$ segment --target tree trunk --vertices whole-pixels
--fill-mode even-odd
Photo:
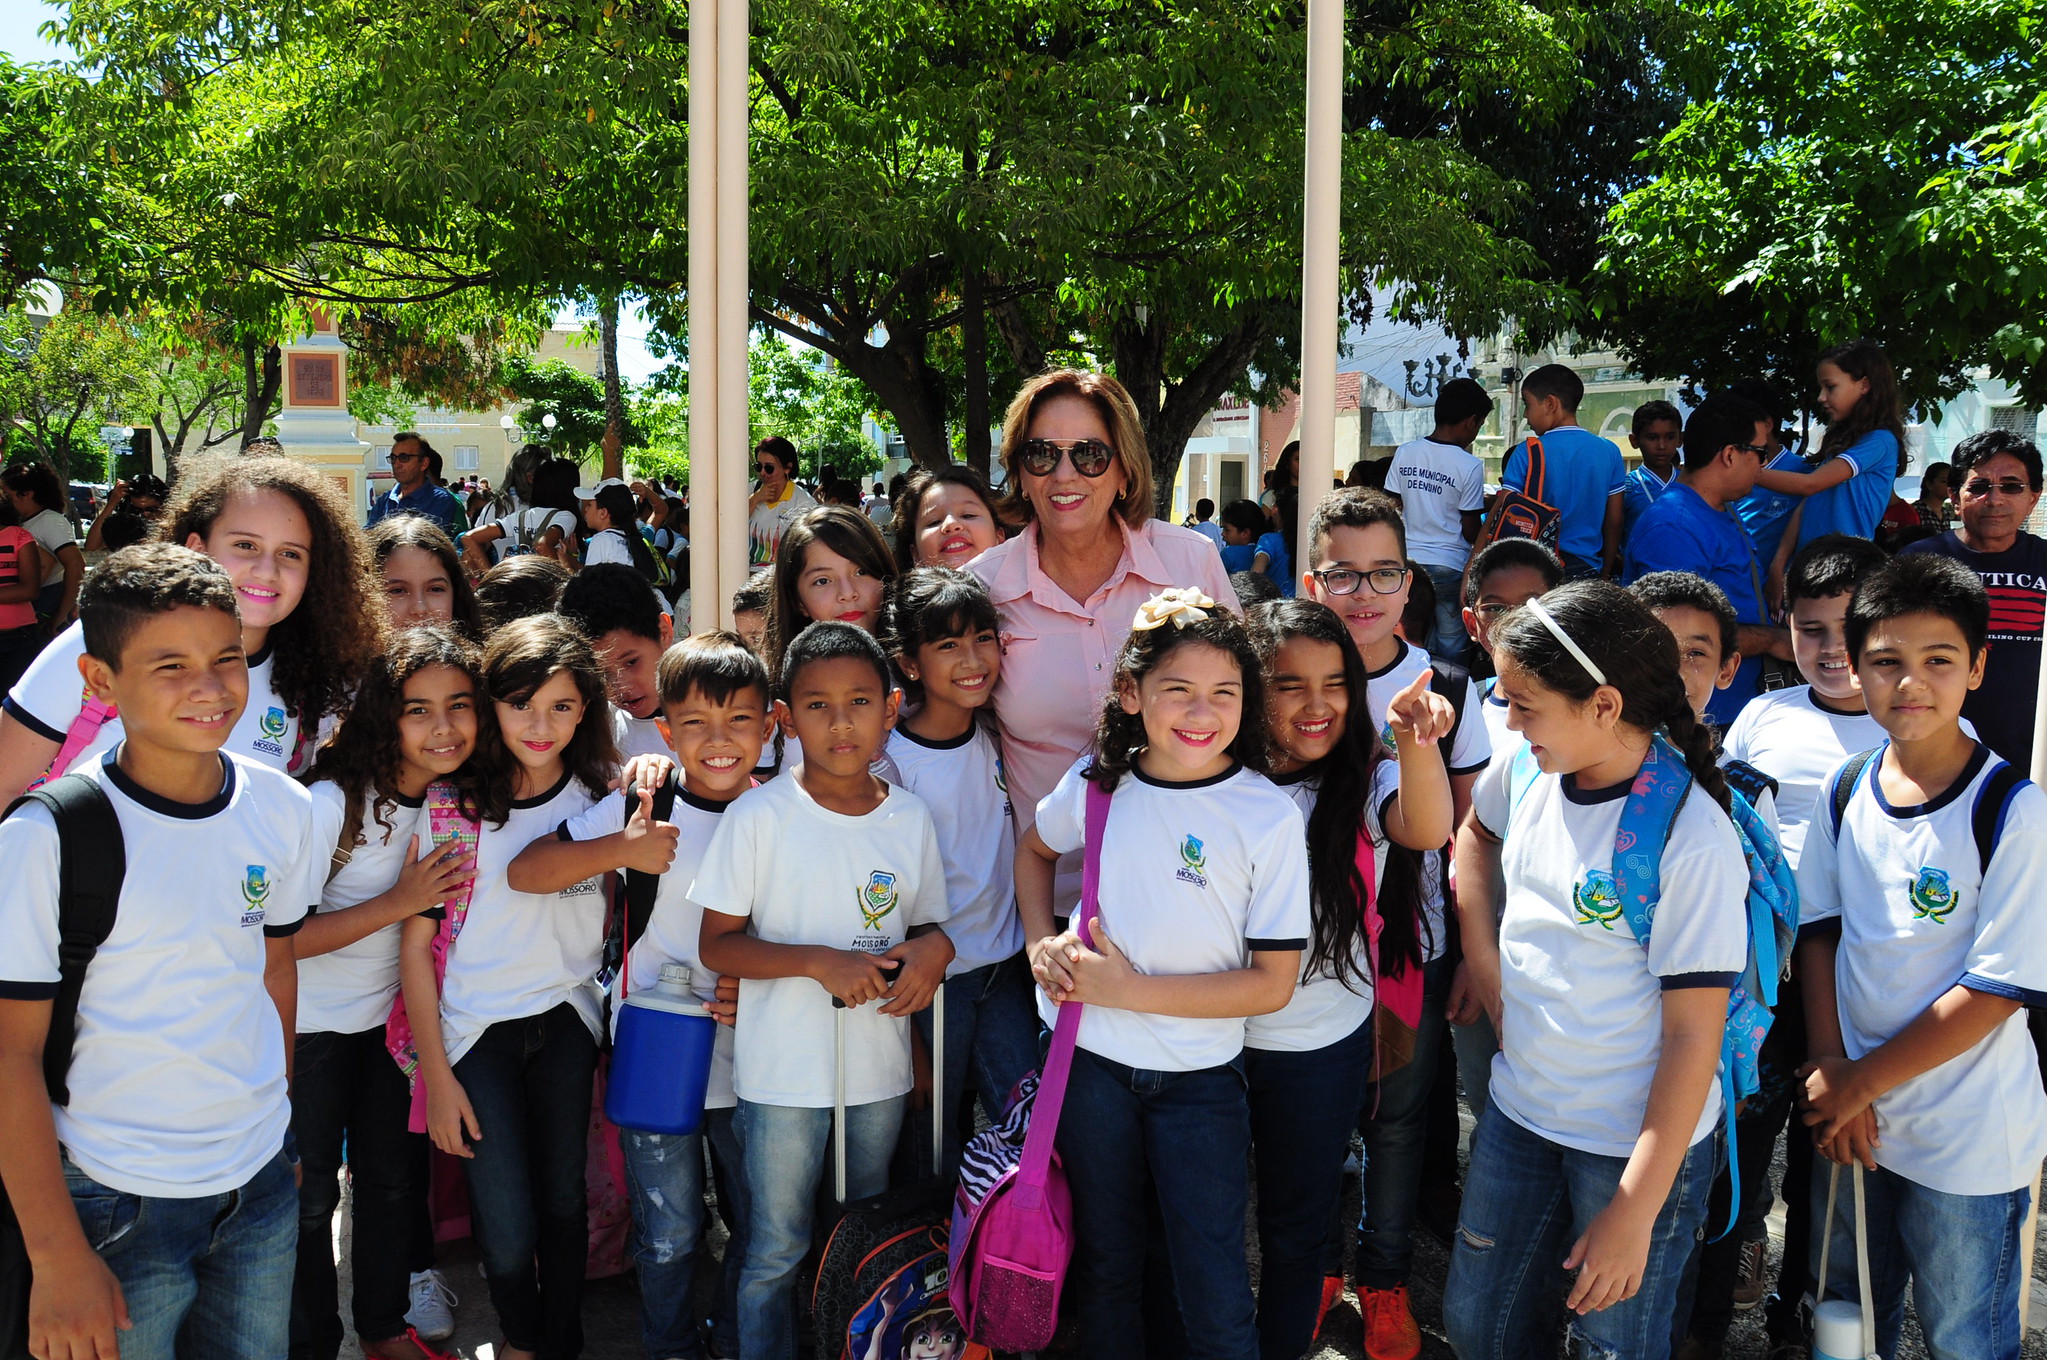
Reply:
[[[1018,300],[1012,297],[996,307],[992,314],[996,329],[1009,351],[1014,367],[1027,378],[1044,371],[1047,366],[1046,356]]]
[[[622,454],[625,422],[625,413],[621,382],[618,370],[618,302],[615,295],[605,299],[600,308],[600,339],[606,425],[602,442],[602,478],[623,478]]]
[[[252,339],[244,339],[241,344],[244,367],[244,416],[240,433],[240,444],[244,446],[261,435],[263,426],[277,400],[282,382],[281,347],[276,344],[263,345]]]
[[[988,343],[984,277],[978,269],[970,267],[965,270],[961,330],[964,373],[964,460],[986,479],[990,471],[990,397],[987,352]]]
[[[927,361],[928,332],[907,327],[887,326],[888,341],[880,347],[866,342],[874,326],[861,320],[842,325],[824,307],[813,305],[810,298],[779,298],[788,314],[755,304],[751,309],[752,320],[822,350],[863,383],[893,419],[913,461],[926,468],[940,468],[952,461],[945,423],[946,397],[942,376]]]
[[[1165,518],[1170,512],[1173,486],[1187,443],[1199,422],[1246,372],[1254,355],[1270,333],[1264,316],[1248,315],[1231,330],[1219,337],[1182,381],[1167,384],[1163,378],[1165,327],[1155,314],[1142,323],[1132,316],[1118,322],[1111,335],[1118,376],[1130,392],[1143,422],[1153,471],[1155,514]]]

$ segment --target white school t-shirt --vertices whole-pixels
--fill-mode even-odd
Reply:
[[[701,964],[699,948],[702,908],[689,898],[688,890],[728,804],[700,797],[677,785],[669,822],[679,830],[676,852],[669,870],[660,876],[654,905],[643,933],[628,953],[626,970],[613,983],[612,1029],[615,1038],[621,984],[635,992],[657,985],[663,965],[680,963],[691,970],[691,991],[699,1001],[715,1001],[717,974]],[[575,841],[593,840],[621,833],[637,802],[620,793],[600,800],[556,830],[561,839]],[[733,1107],[736,1103],[733,1086],[734,1028],[721,1024],[716,1029],[706,1106],[715,1109]]]
[[[340,949],[300,960],[296,1032],[354,1034],[384,1026],[400,988],[399,957],[403,922],[398,920]],[[333,911],[359,905],[392,889],[404,869],[412,836],[417,834],[422,852],[432,842],[424,796],[366,808],[350,859],[324,883],[317,911]],[[312,784],[317,843],[332,853],[346,821],[347,799],[339,785],[329,779]]]
[[[585,548],[583,564],[587,566],[609,563],[633,564],[629,545],[622,531],[615,529],[606,529],[591,536]]]
[[[1467,680],[1467,695],[1451,735],[1437,747],[1445,752],[1450,776],[1470,775],[1486,768],[1491,757],[1492,745],[1487,723],[1478,719],[1483,699],[1476,684]],[[1431,657],[1425,651],[1402,640],[1398,657],[1381,671],[1368,673],[1367,708],[1386,748],[1392,750],[1395,744],[1387,714],[1390,701],[1418,675],[1431,669]],[[1425,926],[1423,949],[1425,962],[1441,957],[1448,944],[1444,892],[1445,854],[1441,851],[1425,852],[1420,872],[1421,909]]]
[[[5,698],[4,709],[23,725],[59,745],[83,709],[86,695],[78,663],[85,650],[81,623],[74,622],[39,654]],[[281,771],[285,769],[298,742],[299,719],[288,712],[270,685],[273,651],[268,647],[248,658],[248,701],[222,750]],[[106,721],[65,771],[53,771],[53,775],[84,768],[87,761],[118,745],[124,729],[116,716]]]
[[[1507,1116],[1546,1139],[1599,1156],[1628,1157],[1637,1142],[1661,1050],[1662,990],[1676,985],[1731,985],[1745,964],[1747,868],[1731,821],[1714,801],[1695,788],[1680,809],[1661,859],[1661,892],[1646,952],[1621,914],[1612,874],[1614,843],[1630,784],[1581,791],[1572,777],[1536,773],[1510,814],[1508,761],[1499,761],[1481,776],[1474,789],[1473,813],[1500,840],[1505,899],[1501,929],[1503,1048],[1492,1062],[1491,1096]],[[1716,1080],[1688,1142],[1694,1145],[1717,1127],[1723,1110]]]
[[[312,796],[281,773],[234,756],[225,759],[221,792],[204,805],[175,804],[144,791],[119,771],[111,754],[78,770],[105,789],[120,821],[127,867],[113,931],[85,972],[69,1079],[70,1104],[53,1110],[58,1141],[82,1171],[115,1190],[144,1196],[194,1198],[239,1189],[281,1150],[290,1118],[282,1024],[265,985],[266,938],[294,933],[317,895],[328,856],[314,838]],[[0,997],[37,1001],[54,998],[58,976],[59,841],[46,809],[31,803],[0,824],[0,940]]]
[[[1777,781],[1776,805],[1780,840],[1788,863],[1796,870],[1812,819],[1824,811],[1822,793],[1829,775],[1851,755],[1883,745],[1888,736],[1876,720],[1865,713],[1847,713],[1830,709],[1806,685],[1764,693],[1746,704],[1722,737],[1725,756],[1744,761]],[[1961,726],[1972,739],[1976,731],[1965,719]]]
[[[857,817],[822,808],[792,775],[762,785],[730,806],[704,855],[688,895],[706,910],[749,919],[749,932],[761,940],[882,954],[904,941],[913,928],[947,920],[946,880],[931,816],[921,798],[892,785],[878,808]],[[830,992],[808,977],[740,981],[733,1084],[739,1097],[751,1103],[808,1109],[834,1104],[833,1041],[836,1012]],[[881,1015],[879,1000],[845,1012],[845,1103],[858,1106],[903,1095],[912,1085],[908,1019]]]
[[[493,562],[500,562],[520,552],[520,539],[522,529],[526,537],[525,553],[536,550],[549,528],[559,529],[564,539],[573,545],[578,529],[578,521],[575,513],[565,510],[552,510],[542,507],[530,507],[516,511],[493,522],[503,535],[492,542]]]
[[[1410,557],[1424,564],[1463,569],[1472,547],[1463,534],[1462,512],[1476,512],[1484,507],[1485,471],[1483,461],[1464,448],[1423,437],[1408,442],[1397,448],[1388,467],[1385,490],[1400,497]]]
[[[1497,676],[1474,684],[1482,700],[1481,709],[1487,731],[1490,754],[1504,759],[1523,739],[1508,726],[1509,705],[1497,695]]]
[[[1368,943],[1361,932],[1353,952],[1354,973],[1347,982],[1338,979],[1326,965],[1310,974],[1311,925],[1309,944],[1304,946],[1301,977],[1287,1005],[1277,1012],[1245,1019],[1245,1047],[1265,1050],[1302,1052],[1325,1048],[1348,1037],[1369,1020],[1375,998]],[[1370,776],[1363,819],[1374,848],[1372,891],[1379,891],[1389,844],[1384,828],[1384,813],[1398,791],[1398,766],[1393,758],[1379,759]],[[1288,776],[1276,776],[1272,779],[1295,803],[1305,824],[1313,813],[1322,783],[1313,766]]]
[[[659,717],[635,718],[625,708],[614,705],[612,711],[614,739],[622,758],[628,761],[638,755],[657,755],[673,758],[673,752],[661,730]]]
[[[1099,909],[1111,938],[1137,972],[1152,975],[1212,974],[1248,968],[1253,952],[1306,950],[1310,935],[1310,890],[1304,822],[1295,801],[1263,776],[1235,765],[1211,779],[1179,784],[1155,782],[1133,768],[1112,793],[1100,862]],[[1077,1044],[1103,1058],[1148,1071],[1196,1071],[1230,1063],[1245,1046],[1244,1018],[1192,1019],[1090,1005],[1082,1014]],[[1035,827],[1049,849],[1062,854],[1084,849],[1088,782],[1081,776],[1092,757],[1082,757],[1038,805]],[[1039,1016],[1048,1027],[1056,1021],[1057,1007],[1039,990]]]
[[[1882,754],[1870,761],[1847,805],[1837,837],[1830,802],[1818,811],[1798,869],[1802,926],[1838,919],[1841,932],[1834,971],[1846,1055],[1858,1060],[1902,1030],[1956,984],[2035,1005],[2047,1004],[2047,913],[2040,908],[2047,888],[2047,798],[2031,783],[2020,784],[2005,806],[1988,873],[1982,873],[1971,823],[1981,785],[2003,762],[1980,744],[1970,765],[1944,795],[1929,804],[1897,808],[1884,800],[1877,779]],[[1881,1141],[1875,1150],[1878,1165],[1944,1194],[2001,1195],[2036,1183],[2047,1148],[2047,1105],[2023,1007],[1968,1051],[1899,1085],[1874,1101]]]
[[[899,724],[891,733],[886,747],[896,782],[925,801],[932,818],[945,871],[950,912],[945,929],[957,952],[947,974],[952,977],[1012,957],[1023,948],[1023,930],[1014,895],[1014,821],[997,743],[978,722],[956,740],[940,743],[915,736]]]
[[[566,1000],[574,1005],[595,1038],[601,1039],[601,997],[595,981],[601,961],[606,909],[601,877],[588,878],[554,894],[520,893],[508,887],[508,864],[533,841],[556,833],[561,824],[586,810],[596,800],[580,781],[566,773],[555,787],[533,798],[515,801],[502,828],[485,821],[480,828],[474,886],[464,926],[448,953],[440,1007],[444,1044],[450,1063],[458,1061],[491,1024],[544,1014]]]

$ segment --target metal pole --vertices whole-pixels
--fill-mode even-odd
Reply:
[[[720,539],[721,502],[733,493],[721,494],[719,447],[717,194],[717,5],[701,2],[689,6],[688,111],[688,358],[689,434],[691,453],[689,535],[691,542],[691,633],[720,627],[724,603],[738,583],[726,584],[721,568]]]
[[[1341,142],[1344,0],[1309,0],[1306,87],[1301,398],[1298,513],[1304,519],[1329,492],[1335,473],[1335,396],[1338,341],[1338,263],[1341,202]]]
[[[749,133],[750,8],[747,0],[717,0],[717,287],[719,291],[715,340],[718,351],[717,379],[720,389],[715,450],[721,489],[717,544],[721,592],[711,603],[722,626],[731,627],[730,597],[745,581],[749,570],[748,465],[750,454],[748,348],[750,294],[748,224],[750,188]],[[711,0],[700,0],[691,9],[708,8]]]
[[[2047,788],[2047,682],[2037,686],[2033,715],[2033,741],[2030,776],[2036,785]],[[2047,650],[2047,640],[2043,640],[2043,650]]]

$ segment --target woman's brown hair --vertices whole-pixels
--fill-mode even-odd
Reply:
[[[1153,475],[1141,419],[1127,389],[1114,377],[1083,370],[1063,369],[1046,372],[1024,383],[1003,416],[1002,457],[1006,475],[1006,493],[1001,507],[1009,523],[1026,524],[1033,518],[1033,510],[1023,493],[1020,449],[1039,406],[1062,395],[1078,398],[1094,406],[1103,421],[1125,475],[1126,487],[1116,509],[1128,526],[1138,528],[1153,517]]]
[[[344,707],[372,661],[384,651],[388,616],[371,585],[374,580],[366,538],[332,482],[309,466],[281,456],[228,456],[187,463],[177,491],[160,522],[157,540],[182,545],[194,534],[204,541],[234,497],[270,491],[290,499],[307,518],[312,538],[307,587],[296,609],[269,630],[268,643],[273,652],[271,681],[274,692],[306,728]]]

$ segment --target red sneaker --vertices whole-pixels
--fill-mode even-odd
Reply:
[[[362,1344],[366,1360],[460,1360],[454,1354],[438,1350],[424,1340],[414,1328],[408,1327],[402,1336],[383,1342]]]
[[[1323,1277],[1320,1300],[1316,1316],[1312,1339],[1318,1339],[1325,1318],[1329,1311],[1342,1300],[1344,1284],[1342,1275]]]
[[[1415,1360],[1421,1349],[1419,1329],[1412,1315],[1406,1286],[1397,1286],[1391,1289],[1360,1288],[1359,1296],[1364,1322],[1364,1349],[1368,1360]]]

